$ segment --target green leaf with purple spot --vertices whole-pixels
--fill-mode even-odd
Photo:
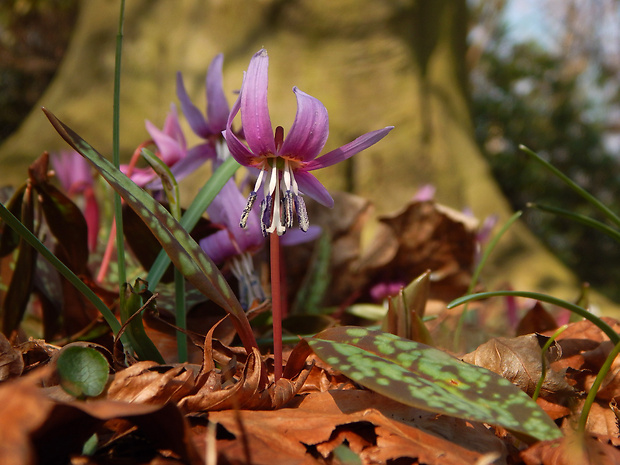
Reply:
[[[337,327],[328,329],[307,340],[318,357],[356,382],[376,392],[407,405],[450,416],[502,426],[521,437],[539,440],[551,440],[561,437],[561,432],[547,414],[526,394],[509,381],[483,368],[463,362],[438,349],[390,334],[358,327]]]
[[[231,314],[233,323],[247,351],[256,346],[255,338],[246,315],[221,272],[195,241],[161,204],[139,187],[71,129],[59,120],[46,109],[42,109],[56,130],[66,142],[89,161],[101,175],[121,196],[124,200],[142,219],[160,243],[176,267],[190,283],[206,296]]]

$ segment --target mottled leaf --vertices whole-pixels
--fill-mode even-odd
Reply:
[[[94,348],[75,345],[65,347],[59,352],[56,364],[61,386],[70,394],[77,397],[85,396],[90,397],[99,395],[104,389],[108,379],[109,367],[106,357]]]
[[[256,344],[249,322],[244,312],[225,279],[213,262],[165,208],[122,173],[78,135],[44,108],[46,115],[59,134],[77,151],[89,160],[106,181],[120,194],[127,203],[144,221],[160,242],[175,265],[190,282],[205,295],[223,308],[232,315],[235,326],[246,349],[250,351]]]
[[[390,334],[358,327],[339,327],[326,330],[307,341],[320,358],[358,383],[383,395],[407,405],[438,413],[465,419],[499,425],[525,438],[545,440],[561,437],[561,432],[539,406],[523,392],[507,380],[487,370],[461,361],[440,350]]]

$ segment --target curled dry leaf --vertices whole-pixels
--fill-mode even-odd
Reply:
[[[162,366],[150,361],[139,362],[115,374],[104,395],[109,399],[134,403],[163,404],[167,402],[175,402],[184,413],[191,413],[240,408],[247,409],[269,409],[278,408],[290,401],[301,389],[311,370],[305,366],[305,360],[309,352],[307,346],[301,345],[289,355],[290,365],[285,372],[285,376],[276,383],[265,385],[262,381],[267,378],[266,368],[260,353],[256,348],[248,355],[241,351],[226,347],[212,338],[215,325],[206,336],[203,346],[203,366],[184,364]],[[215,359],[222,369],[216,368]]]
[[[431,298],[448,299],[456,298],[464,293],[469,284],[474,263],[476,250],[476,236],[477,220],[432,201],[410,202],[404,209],[392,215],[381,217],[380,222],[383,226],[361,260],[359,266],[367,272],[373,284],[380,282],[401,282],[408,283],[428,270],[431,270]]]
[[[558,337],[557,341],[562,348],[563,358],[553,364],[553,368],[565,370],[570,379],[575,385],[576,389],[588,392],[594,381],[602,365],[612,349],[613,345],[605,334],[595,325],[589,321],[585,320],[572,324]],[[613,363],[610,371],[604,380],[597,394],[597,398],[606,401],[620,395],[620,365],[617,358]],[[620,323],[610,318],[605,317],[601,318],[617,332],[620,332]]]
[[[117,373],[107,389],[107,398],[120,401],[153,404],[163,404],[170,401],[177,402],[194,389],[195,373],[190,365],[165,366],[161,366],[151,361],[144,361],[135,364]]]
[[[464,361],[486,368],[509,380],[519,387],[529,395],[533,394],[542,373],[541,349],[549,338],[539,334],[531,334],[514,338],[494,338],[483,344],[474,351],[464,356]],[[540,396],[547,397],[563,397],[573,395],[575,391],[566,381],[564,372],[556,371],[549,368],[549,364],[561,358],[562,352],[558,343],[554,342],[545,355],[547,362],[547,369]]]
[[[13,377],[17,377],[21,375],[24,368],[24,361],[21,352],[13,347],[7,338],[0,332],[0,382]]]
[[[589,465],[612,464],[620,463],[620,451],[605,441],[589,435],[580,436],[574,432],[556,440],[540,442],[529,448],[521,452],[521,458],[526,465]]]

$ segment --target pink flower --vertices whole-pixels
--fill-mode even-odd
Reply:
[[[310,172],[345,160],[381,140],[393,127],[388,127],[368,133],[341,147],[317,158],[326,143],[329,131],[327,110],[319,100],[294,87],[293,91],[297,98],[297,114],[288,135],[285,140],[283,127],[279,126],[273,131],[267,103],[268,71],[268,53],[263,49],[254,55],[245,74],[240,94],[228,118],[224,135],[231,154],[243,166],[259,169],[259,176],[240,219],[240,227],[245,227],[260,187],[264,187],[264,198],[261,202],[261,226],[264,235],[275,231],[279,236],[292,226],[294,210],[296,211],[300,229],[307,232],[309,224],[302,193],[331,208],[334,202],[327,190]],[[247,145],[243,144],[231,128],[234,118],[240,111],[243,130]]]

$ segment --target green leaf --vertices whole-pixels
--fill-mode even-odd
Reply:
[[[180,198],[178,182],[172,173],[170,169],[163,160],[154,155],[150,150],[143,148],[141,152],[142,155],[161,180],[163,188],[169,203],[170,212],[175,219],[180,220],[181,215]]]
[[[181,226],[188,231],[192,231],[197,224],[208,207],[227,181],[231,178],[240,166],[231,156],[218,167],[197,194],[187,210],[183,215],[180,221]],[[147,279],[150,289],[153,290],[162,278],[170,262],[170,257],[162,250],[157,257],[152,267],[150,267]]]
[[[68,346],[63,348],[57,359],[57,369],[60,379],[60,384],[65,391],[74,396],[79,397],[85,396],[92,397],[99,395],[104,389],[108,380],[109,366],[106,358],[97,350],[91,347],[77,346]]]
[[[143,323],[142,315],[133,315],[142,310],[144,303],[140,291],[147,287],[139,279],[135,282],[133,287],[127,283],[124,284],[125,299],[121,302],[120,309],[121,320],[124,325],[130,318],[132,318],[125,330],[129,342],[141,360],[151,360],[161,364],[166,363],[157,348],[146,333]]]
[[[178,270],[200,291],[231,314],[233,323],[248,353],[257,345],[249,322],[242,308],[225,279],[217,267],[188,233],[170,214],[163,206],[135,184],[72,130],[47,110],[42,109],[59,134],[77,151],[89,160],[106,181],[122,196],[125,201],[143,220],[158,240]]]
[[[339,327],[326,330],[307,341],[321,359],[365,387],[404,404],[440,414],[502,426],[520,437],[541,440],[549,440],[561,437],[561,432],[545,412],[526,394],[507,380],[486,369],[465,363],[440,350],[390,334],[358,327]]]

